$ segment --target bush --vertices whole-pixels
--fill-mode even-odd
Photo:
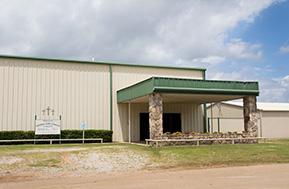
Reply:
[[[106,130],[85,130],[85,138],[103,138],[103,141],[106,142],[111,142],[112,140],[112,131]],[[66,139],[71,139],[82,138],[83,133],[82,130],[63,130],[61,133],[61,138]]]
[[[33,139],[34,137],[34,131],[1,131],[0,134],[0,140],[6,140],[23,139]]]
[[[8,140],[27,139],[35,139],[33,138],[40,139],[58,139],[60,135],[34,135],[34,131],[0,131],[0,140]],[[111,142],[112,140],[112,134],[113,132],[109,130],[85,130],[85,138],[103,138],[104,143],[105,142]],[[81,139],[82,137],[82,130],[62,130],[61,133],[61,138],[64,139]]]

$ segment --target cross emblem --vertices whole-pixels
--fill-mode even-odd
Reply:
[[[46,107],[48,108],[42,110],[42,113],[45,114],[47,112],[48,117],[50,115],[50,111],[53,116],[54,114],[54,109],[50,108],[50,106]]]

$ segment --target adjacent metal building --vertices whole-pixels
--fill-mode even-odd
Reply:
[[[289,138],[289,103],[271,103],[257,102],[258,126],[258,136],[268,138]],[[230,131],[232,132],[236,131],[239,132],[243,130],[243,102],[231,102],[226,102],[216,103],[208,106],[207,112],[208,118],[211,120],[209,121],[211,128],[211,132],[226,132]]]
[[[145,116],[149,113],[149,95],[159,93],[162,97],[163,104],[161,113],[166,117],[168,124],[176,123],[180,124],[180,132],[203,132],[207,130],[204,107],[204,103],[252,97],[254,105],[254,99],[259,93],[257,82],[213,81],[205,80],[205,69],[199,68],[170,67],[147,65],[138,65],[89,61],[65,60],[8,56],[0,56],[0,131],[15,130],[34,130],[34,123],[35,115],[39,115],[48,106],[53,108],[55,116],[62,115],[62,129],[79,129],[80,123],[85,122],[89,129],[100,129],[113,130],[113,141],[140,141],[143,130],[141,126],[144,121],[141,115]],[[171,123],[172,117],[179,117],[180,121]],[[142,86],[142,83],[152,83],[152,86]],[[153,123],[149,122],[149,124],[149,132]]]

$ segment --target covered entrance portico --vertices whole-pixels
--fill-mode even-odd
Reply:
[[[164,113],[164,106],[167,104],[193,104],[201,108],[207,103],[217,102],[238,99],[243,99],[244,105],[244,130],[249,133],[253,137],[257,137],[257,117],[256,98],[259,94],[258,86],[257,82],[224,81],[212,80],[202,80],[175,78],[153,77],[133,85],[117,91],[117,97],[118,103],[128,103],[128,119],[129,143],[131,140],[131,107],[132,104],[144,103],[148,103],[149,135],[149,139],[157,139],[162,137],[164,130]],[[203,132],[207,132],[206,119],[206,110],[203,108],[203,114],[199,114],[193,118],[198,119],[202,124]],[[192,117],[194,115],[187,115]],[[195,130],[189,130],[193,132]]]

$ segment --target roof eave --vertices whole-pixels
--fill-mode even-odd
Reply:
[[[23,56],[5,55],[0,55],[0,58],[13,59],[29,60],[40,61],[52,61],[56,62],[73,63],[95,64],[105,65],[122,66],[144,67],[151,68],[159,68],[172,69],[189,70],[200,71],[204,72],[207,70],[204,68],[187,67],[169,66],[154,65],[146,64],[137,64],[123,63],[115,62],[97,61],[87,61],[81,60],[63,59],[52,58],[34,57]]]
[[[257,96],[259,95],[259,91],[257,90],[243,90],[225,89],[213,89],[215,88],[209,89],[191,88],[170,87],[169,87],[154,87],[154,92],[173,93],[185,93],[204,94],[219,94],[224,95],[222,94],[231,95],[252,95]]]

